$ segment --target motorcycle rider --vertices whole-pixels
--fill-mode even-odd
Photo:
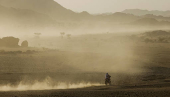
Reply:
[[[111,85],[111,81],[110,78],[111,76],[107,73],[106,72],[105,78],[105,82],[106,86],[107,84]]]
[[[110,79],[111,76],[107,73],[106,72],[105,79]]]

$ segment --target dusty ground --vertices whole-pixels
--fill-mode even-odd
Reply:
[[[129,86],[108,86],[92,87],[83,89],[79,89],[63,90],[53,90],[35,91],[26,91],[20,92],[16,91],[10,92],[0,92],[0,96],[3,97],[170,97],[170,83],[166,83],[166,84],[147,85]]]
[[[43,51],[29,54],[27,53],[12,54],[10,53],[0,54],[0,86],[1,88],[0,97],[64,97],[118,97],[170,97],[170,48],[169,43],[146,43],[139,41],[135,41],[123,36],[124,37],[113,37],[110,35],[96,35],[79,37],[70,39],[72,40],[64,39],[53,39],[50,41],[55,43],[48,44],[48,41],[44,40],[42,46],[47,44],[61,49],[63,50],[51,51]],[[112,86],[92,86],[87,88],[77,89],[67,89],[63,90],[57,89],[50,90],[18,91],[4,91],[1,86],[7,85],[14,86],[14,87],[20,84],[21,80],[25,84],[30,85],[34,85],[35,82],[40,82],[46,81],[52,85],[56,85],[60,82],[69,83],[73,83],[77,84],[83,82],[97,83],[104,84],[104,76],[107,71],[112,77]],[[43,86],[44,84],[40,85]]]

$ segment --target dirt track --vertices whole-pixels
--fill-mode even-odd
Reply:
[[[14,91],[10,92],[0,92],[0,97],[170,97],[170,83],[168,83],[164,84],[143,85],[131,86],[133,85],[125,86],[104,86],[92,87],[80,89],[60,90],[53,90],[35,91],[22,91],[18,92]]]

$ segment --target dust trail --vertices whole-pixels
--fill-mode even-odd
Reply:
[[[26,83],[24,81],[20,82],[17,86],[13,86],[9,84],[7,85],[1,85],[0,87],[0,91],[20,91],[35,90],[44,90],[59,89],[71,89],[82,88],[94,86],[100,86],[103,84],[97,83],[89,83],[91,82],[87,83],[83,82],[79,83],[73,83],[75,84],[68,83],[60,82],[56,84],[55,84],[50,81],[46,79],[45,80],[41,82],[37,81],[32,84]]]
[[[97,83],[85,83],[71,84],[61,83],[57,85],[53,86],[48,84],[49,83],[43,83],[45,82],[41,83],[38,82],[32,85],[29,85],[20,83],[18,86],[14,86],[8,85],[0,86],[0,91],[20,91],[35,90],[44,90],[59,89],[69,89],[82,88],[94,86],[101,86],[101,84]]]

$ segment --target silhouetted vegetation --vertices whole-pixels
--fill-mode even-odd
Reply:
[[[28,41],[24,40],[26,41],[24,41],[21,43],[21,47],[28,47]]]
[[[169,43],[170,39],[169,36],[170,38],[170,32],[161,30],[155,30],[157,31],[152,31],[143,33],[139,35],[134,36],[140,38],[138,39],[146,43]]]
[[[19,41],[19,39],[18,38],[10,37],[5,37],[1,39],[0,40],[0,47],[19,47],[18,43]]]
[[[14,51],[10,51],[0,50],[0,54],[32,54],[40,52],[38,51],[32,50],[20,51],[22,50]]]
[[[20,39],[19,38],[11,37],[2,37],[4,38],[0,39],[0,47],[4,47],[13,48],[20,47],[18,44]],[[24,41],[21,43],[21,47],[28,47],[28,41],[24,40],[26,41]]]
[[[34,33],[35,37],[36,38],[40,38],[41,33]]]
[[[67,34],[67,38],[70,39],[71,38],[71,34]]]
[[[65,32],[60,32],[61,36],[61,38],[64,38]]]
[[[143,33],[143,35],[151,37],[155,37],[164,36],[168,36],[166,35],[170,36],[170,32],[165,31],[161,30],[155,30],[157,31],[152,31]]]

